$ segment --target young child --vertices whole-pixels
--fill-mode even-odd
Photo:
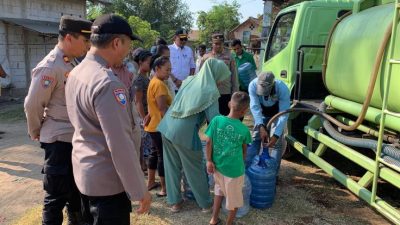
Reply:
[[[214,191],[214,201],[212,217],[210,221],[210,225],[220,224],[222,222],[218,217],[224,195],[226,199],[226,208],[230,211],[226,223],[228,225],[232,224],[238,208],[243,205],[243,198],[242,189],[244,181],[244,161],[246,152],[247,144],[252,142],[251,135],[249,130],[240,120],[246,113],[249,107],[249,97],[247,93],[243,92],[234,92],[229,103],[230,113],[226,116],[216,116],[211,122],[205,133],[207,137],[206,153],[207,163],[207,172],[214,175],[215,184]]]

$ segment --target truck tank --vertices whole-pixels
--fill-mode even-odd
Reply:
[[[393,18],[394,8],[394,4],[386,4],[367,9],[349,16],[339,23],[332,36],[328,58],[325,82],[330,93],[341,98],[362,104],[364,102],[369,82],[375,61],[376,54],[384,37],[385,30],[386,30]],[[382,105],[384,81],[387,57],[389,44],[388,43],[378,75],[370,105],[375,108],[381,109]],[[400,112],[400,102],[398,98],[400,95],[400,90],[398,86],[400,83],[400,70],[392,69],[391,84],[389,94],[388,109],[395,112]],[[400,58],[400,49],[395,47],[395,54],[396,58]],[[398,34],[396,38],[396,43],[400,43]]]

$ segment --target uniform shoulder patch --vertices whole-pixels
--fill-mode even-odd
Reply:
[[[127,98],[126,96],[125,89],[121,88],[116,88],[118,89],[114,89],[113,92],[114,96],[118,103],[122,105],[122,106],[126,106],[127,102]]]
[[[54,77],[49,76],[45,75],[43,75],[41,81],[42,87],[46,89],[47,88],[51,86],[51,85],[54,81],[55,80]]]

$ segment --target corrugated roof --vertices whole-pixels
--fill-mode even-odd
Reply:
[[[42,21],[26,19],[14,18],[4,18],[0,17],[0,20],[20,26],[21,26],[29,30],[30,30],[41,33],[42,34],[48,34],[52,35],[60,33],[59,32],[59,23],[57,22]]]

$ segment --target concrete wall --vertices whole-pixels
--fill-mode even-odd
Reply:
[[[0,13],[1,17],[30,19],[34,20],[51,21],[58,22],[62,15],[72,15],[76,16],[85,17],[85,13],[86,7],[85,8],[86,0],[2,0],[0,3]]]
[[[41,34],[10,23],[6,23],[0,20],[0,59],[7,57],[8,59],[11,72],[12,82],[14,89],[13,93],[22,94],[26,92],[30,84],[30,72],[54,47],[57,42],[57,38],[46,37]],[[0,17],[13,18],[18,18],[45,21],[59,22],[61,15],[71,15],[85,17],[86,4],[86,0],[0,0]]]

